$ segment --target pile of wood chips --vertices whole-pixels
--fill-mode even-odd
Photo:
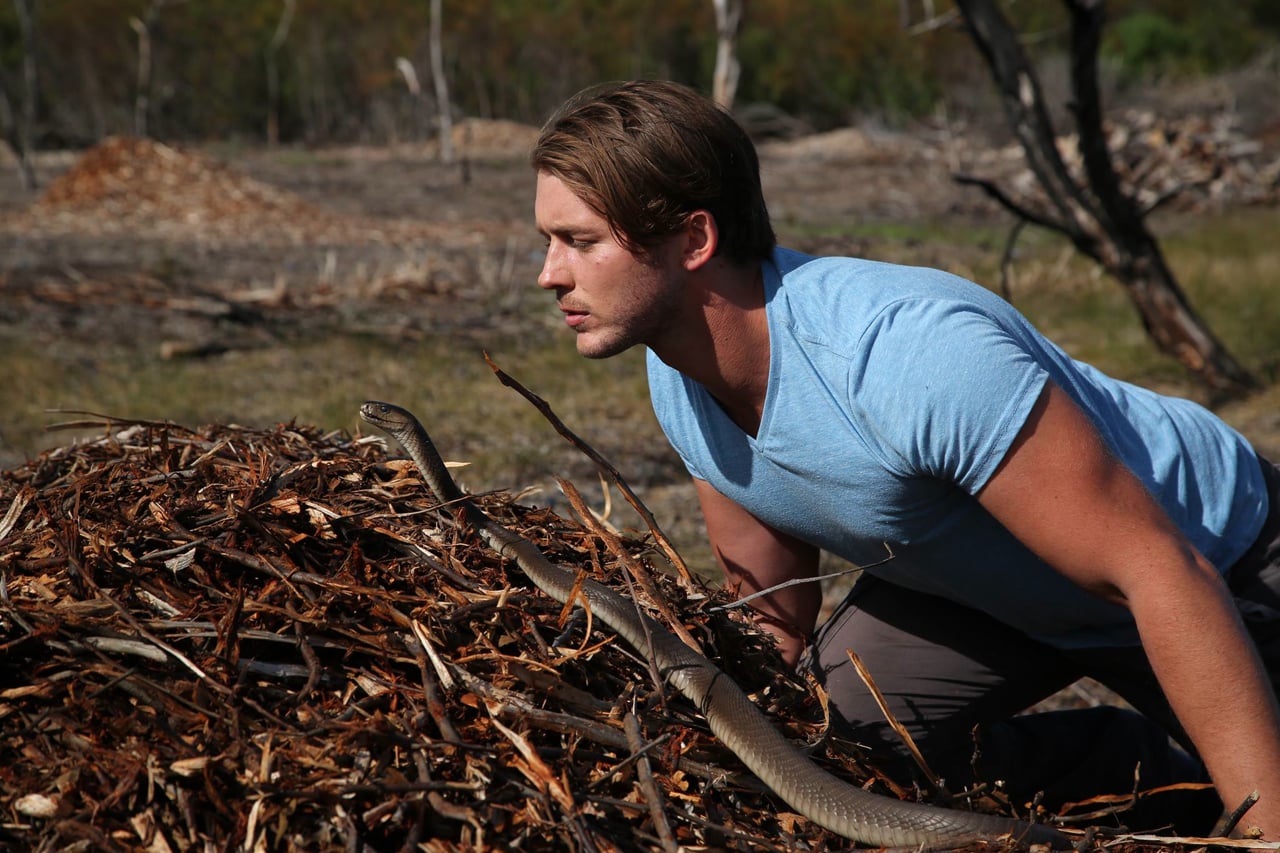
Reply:
[[[446,241],[451,245],[475,245],[480,239],[473,224],[393,220],[340,214],[308,202],[291,192],[257,180],[200,151],[137,137],[110,136],[88,150],[67,170],[54,179],[36,203],[4,224],[7,230],[42,235],[79,234],[194,240],[207,247],[245,243],[302,246],[360,243],[409,244]]]
[[[688,701],[656,687],[646,661],[533,588],[519,570],[483,547],[422,485],[414,467],[376,437],[355,437],[289,424],[265,431],[225,425],[193,430],[166,423],[98,420],[101,438],[51,450],[0,478],[0,848],[32,850],[644,850],[682,847],[751,850],[845,848],[848,843],[793,815],[715,742]],[[808,686],[788,681],[771,645],[741,618],[710,610],[725,597],[655,571],[655,580],[678,617],[794,739],[821,737],[820,711]],[[500,521],[537,542],[553,558],[649,602],[623,578],[618,541],[630,562],[653,556],[644,539],[601,537],[590,526],[489,494],[481,504]],[[870,771],[820,748],[817,758],[855,782],[868,783]]]

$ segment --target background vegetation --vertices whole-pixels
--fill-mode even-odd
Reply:
[[[266,55],[282,14],[283,0],[33,0],[39,80],[37,147],[85,146],[107,135],[132,131],[139,42],[130,20],[152,20],[152,91],[148,125],[151,135],[166,140],[264,139],[269,109]],[[955,22],[913,34],[903,10],[920,17],[918,4],[897,0],[751,0],[740,36],[741,79],[737,103],[756,118],[783,115],[800,125],[822,130],[868,117],[891,125],[929,114],[943,105],[982,117],[988,106],[970,96],[991,86],[970,42]],[[668,77],[708,87],[715,53],[714,14],[709,0],[490,0],[443,4],[443,46],[452,107],[459,115],[537,123],[565,97],[588,83],[632,76]],[[417,68],[424,92],[431,93],[428,53],[429,4],[423,0],[300,0],[277,59],[280,72],[280,140],[313,144],[410,139],[431,132],[432,99],[411,97],[394,61],[404,56]],[[1280,43],[1280,7],[1272,0],[1211,4],[1186,0],[1112,0],[1104,55],[1107,79],[1118,89],[1161,78],[1205,75],[1233,67]],[[1060,3],[1010,2],[1008,12],[1038,54],[1060,53],[1067,36]],[[15,3],[0,4],[0,85],[14,113],[20,101],[23,47]]]

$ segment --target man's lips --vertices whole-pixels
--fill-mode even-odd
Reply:
[[[562,305],[560,309],[564,315],[566,323],[572,328],[581,324],[589,316],[587,312]]]

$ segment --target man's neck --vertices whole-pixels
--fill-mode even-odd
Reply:
[[[654,352],[664,363],[703,385],[735,422],[748,434],[756,435],[763,410],[768,381],[770,357],[769,332],[765,310],[763,279],[759,267],[747,270],[726,266],[691,279],[690,307],[680,329],[650,345]]]

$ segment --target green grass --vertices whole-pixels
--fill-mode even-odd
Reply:
[[[1217,219],[1204,228],[1181,232],[1167,241],[1166,252],[1194,303],[1233,352],[1250,367],[1266,374],[1266,378],[1274,380],[1280,361],[1280,240],[1280,208],[1237,212]]]
[[[593,482],[590,465],[561,439],[530,404],[498,382],[480,356],[482,345],[503,369],[545,399],[570,427],[612,460],[635,485],[683,480],[679,463],[666,444],[648,406],[641,351],[604,361],[582,360],[564,329],[529,328],[518,341],[509,333],[431,338],[405,343],[339,333],[278,347],[244,350],[202,360],[161,360],[150,343],[108,349],[98,345],[32,340],[16,325],[0,328],[0,361],[7,407],[0,425],[0,460],[6,468],[77,435],[44,429],[66,418],[47,409],[89,410],[126,418],[169,419],[189,426],[233,422],[257,427],[292,421],[354,432],[361,429],[356,413],[361,401],[374,397],[407,406],[422,416],[449,458],[472,462],[462,478],[473,488],[519,488],[556,474],[572,478],[581,487]],[[1162,224],[1162,241],[1170,264],[1198,309],[1245,366],[1274,381],[1280,354],[1280,211],[1253,208],[1221,216],[1185,217]],[[1180,366],[1154,350],[1122,288],[1053,235],[1028,229],[1020,239],[1011,296],[1014,304],[1070,353],[1118,377],[1193,398],[1201,393]],[[989,225],[970,229],[952,224],[885,226],[858,235],[869,256],[944,267],[998,290],[1003,237]],[[1280,392],[1269,391],[1223,409],[1221,414],[1271,453],[1280,454]]]
[[[216,422],[263,426],[292,421],[354,432],[361,428],[356,412],[365,399],[382,399],[410,407],[425,420],[448,456],[473,461],[469,479],[490,488],[499,483],[516,487],[563,464],[581,466],[563,441],[529,403],[499,382],[484,361],[478,344],[442,337],[406,344],[392,344],[360,336],[336,336],[285,347],[240,351],[201,360],[163,360],[146,351],[121,349],[90,359],[81,354],[46,356],[47,348],[0,340],[0,362],[7,374],[11,405],[0,439],[7,453],[23,458],[68,441],[68,434],[43,432],[48,425],[70,419],[47,409],[89,410],[122,418],[170,420],[190,427]],[[577,355],[570,336],[549,335],[529,347],[495,345],[490,354],[499,367],[547,399],[561,418],[604,453],[653,444],[660,436],[648,405],[641,352],[606,361],[586,361]]]

